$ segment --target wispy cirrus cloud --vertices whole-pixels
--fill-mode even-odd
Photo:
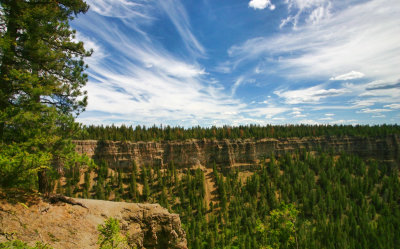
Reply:
[[[318,23],[306,23],[288,32],[270,37],[262,37],[252,38],[241,44],[232,46],[228,51],[233,61],[233,65],[237,67],[241,62],[258,60],[262,57],[267,57],[269,62],[268,67],[274,66],[279,73],[285,73],[290,77],[324,77],[329,79],[333,75],[341,75],[352,70],[358,72],[368,72],[366,77],[391,81],[397,80],[400,76],[398,69],[400,65],[400,54],[392,51],[400,51],[400,36],[394,34],[400,33],[400,19],[396,17],[400,10],[400,5],[397,0],[374,0],[354,5],[332,14],[330,18],[322,20]],[[299,5],[303,9],[319,1],[289,1],[289,6]]]
[[[289,24],[293,24],[292,25],[295,30],[300,22],[306,22],[314,24],[318,24],[322,20],[330,17],[330,13],[332,5],[331,1],[325,0],[284,0],[288,7],[289,14],[286,18],[281,20],[280,29]]]
[[[400,33],[400,19],[396,17],[396,13],[400,12],[400,4],[394,0],[384,0],[358,1],[346,7],[337,2],[321,0],[287,0],[288,12],[287,18],[281,22],[281,27],[291,24],[294,29],[286,29],[276,35],[253,37],[240,44],[233,45],[227,51],[230,58],[231,71],[247,69],[248,77],[272,74],[288,80],[274,88],[273,93],[279,98],[275,101],[288,105],[315,110],[353,110],[357,113],[370,114],[376,116],[381,113],[370,111],[385,109],[381,106],[397,102],[400,97],[399,73],[400,63],[400,36],[394,34]],[[329,116],[321,116],[318,120],[335,121]],[[304,81],[315,82],[305,87]],[[306,115],[301,112],[291,116]]]
[[[162,8],[168,16],[176,28],[180,35],[187,49],[192,53],[199,56],[204,56],[206,52],[204,47],[202,45],[197,39],[193,33],[191,29],[190,21],[185,9],[181,3],[177,0],[161,0],[157,2]]]
[[[224,93],[223,88],[207,78],[207,72],[193,57],[179,56],[170,52],[154,38],[149,42],[150,33],[142,33],[144,29],[140,26],[132,26],[127,23],[116,25],[115,20],[119,21],[126,16],[133,18],[148,18],[152,20],[151,26],[157,24],[157,16],[149,16],[143,17],[133,14],[139,6],[144,9],[142,13],[150,13],[145,5],[134,4],[123,1],[115,3],[120,10],[129,14],[110,17],[106,2],[98,2],[93,12],[82,18],[78,30],[81,39],[85,40],[87,45],[95,50],[94,56],[95,60],[88,60],[89,66],[88,72],[90,79],[86,87],[89,95],[89,103],[86,112],[78,119],[82,122],[89,123],[105,122],[110,123],[128,123],[137,122],[143,124],[160,124],[167,120],[171,123],[191,125],[210,124],[216,119],[225,122],[240,118],[239,113],[246,105]],[[204,54],[204,49],[191,32],[188,18],[185,11],[179,1],[159,1],[160,9],[165,12],[186,45],[187,53],[196,54]],[[94,33],[90,39],[80,33]],[[84,21],[88,17],[92,21]],[[153,9],[154,5],[147,8]]]
[[[250,117],[270,119],[279,114],[282,114],[290,110],[288,107],[279,107],[272,105],[268,105],[266,106],[242,110],[242,112],[248,114]]]
[[[341,95],[349,91],[343,88],[339,89],[330,88],[332,89],[324,89],[322,85],[319,85],[311,87],[302,89],[294,90],[278,90],[273,93],[279,96],[279,97],[284,99],[285,103],[290,104],[318,103],[321,100],[325,98]]]
[[[361,78],[365,76],[363,73],[355,71],[351,71],[351,72],[344,74],[329,78],[331,79],[329,80],[336,80],[340,81],[347,80],[357,79]]]
[[[354,1],[337,8],[338,2],[323,0],[286,0],[279,3],[274,0],[250,0],[236,4],[208,1],[206,9],[200,9],[204,1],[190,3],[180,0],[86,0],[91,6],[90,11],[73,22],[78,31],[76,39],[84,41],[86,47],[94,49],[95,53],[88,59],[90,79],[86,88],[90,94],[87,110],[78,120],[85,123],[107,124],[130,124],[135,123],[148,125],[165,123],[173,125],[202,126],[231,124],[306,123],[354,123],[353,114],[367,119],[375,117],[378,123],[385,119],[398,118],[400,91],[399,83],[400,37],[392,34],[400,33],[399,20],[393,17],[400,9],[395,0]],[[271,32],[255,22],[275,18],[275,29]],[[237,23],[235,19],[226,19],[243,15],[243,23]],[[274,10],[275,4],[278,11],[271,12],[253,11],[264,9]],[[209,27],[213,20],[218,21],[218,25]],[[279,30],[279,21],[283,20]]]
[[[126,0],[87,0],[87,2],[90,6],[90,10],[95,12],[100,15],[104,16],[124,19],[127,18],[131,18],[150,19],[151,17],[145,13],[148,11],[148,6],[145,1],[138,1],[134,2]]]
[[[363,110],[362,108],[360,112],[363,113],[376,113],[389,112],[393,110],[388,109],[376,109],[364,108]]]
[[[398,103],[394,104],[385,105],[384,107],[394,109],[400,109],[400,104]]]
[[[200,55],[204,55],[205,50],[191,32],[189,22],[182,5],[177,1],[167,1],[159,4],[160,11],[165,13],[186,45],[187,52],[193,56],[180,55],[169,51],[150,33],[145,33],[146,29],[141,26],[131,26],[124,21],[124,25],[117,25],[108,18],[120,20],[120,18],[96,12],[89,13],[90,23],[82,18],[78,31],[81,40],[85,41],[87,47],[95,50],[93,58],[87,61],[90,67],[88,72],[90,79],[86,87],[89,95],[89,103],[86,111],[78,120],[84,123],[100,124],[111,123],[117,124],[136,123],[149,125],[165,123],[189,126],[200,125],[244,124],[249,123],[268,124],[276,115],[285,113],[289,109],[285,107],[265,106],[249,106],[234,96],[238,87],[244,83],[244,78],[238,78],[228,91],[215,78],[211,77],[207,71],[196,59]],[[156,25],[159,17],[150,15],[146,18],[153,21],[142,25],[148,26]],[[90,39],[81,33],[95,33]],[[137,6],[127,4],[125,8],[137,8]],[[141,18],[132,14],[132,18]]]
[[[242,77],[241,75],[235,82],[232,87],[231,91],[231,95],[234,96],[238,87],[241,85],[244,79],[243,75]]]

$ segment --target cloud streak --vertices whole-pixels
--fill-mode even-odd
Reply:
[[[303,21],[308,23],[317,24],[324,19],[330,17],[331,2],[327,0],[286,0],[285,2],[288,7],[289,14],[287,18],[281,20],[280,29],[289,24],[292,24],[294,29],[296,29],[299,23]],[[306,16],[305,20],[302,20],[302,16]]]
[[[134,1],[122,0],[87,0],[92,7],[87,14],[72,22],[78,31],[76,39],[84,41],[86,47],[95,51],[92,57],[87,60],[89,79],[86,89],[90,95],[87,110],[78,120],[87,124],[164,124],[190,126],[200,125],[205,126],[230,124],[235,125],[252,123],[259,124],[305,123],[314,124],[319,122],[340,123],[356,122],[352,114],[370,118],[375,115],[377,121],[383,120],[382,113],[389,118],[398,116],[400,93],[399,81],[400,37],[392,34],[400,33],[400,21],[392,15],[400,10],[400,6],[393,0],[373,0],[337,10],[329,0],[287,0],[277,5],[278,11],[264,13],[256,10],[275,8],[274,0],[252,0],[238,7],[209,1],[225,8],[216,9],[215,16],[199,8],[203,1],[190,5],[183,1],[175,0]],[[279,19],[275,23],[276,32],[272,33],[249,28],[246,24],[257,25],[252,21],[237,25],[232,20],[226,21],[224,15],[237,12],[262,18],[269,15],[277,15],[281,19],[286,5],[288,22],[279,30]],[[204,16],[214,18],[225,25],[208,27]],[[234,35],[230,33],[240,27],[246,30]]]
[[[341,81],[345,80],[349,80],[363,78],[365,75],[363,73],[354,71],[351,71],[351,72],[344,74],[329,78],[331,79],[329,80],[337,80]]]
[[[334,14],[329,18],[323,20],[317,24],[313,23],[307,23],[289,32],[271,37],[259,37],[250,39],[242,44],[232,46],[228,51],[236,66],[245,61],[252,61],[257,60],[261,57],[268,57],[270,62],[269,67],[273,66],[281,73],[287,73],[288,77],[322,77],[329,78],[333,75],[341,75],[352,70],[358,72],[367,72],[366,77],[376,79],[380,79],[388,81],[394,81],[400,78],[400,53],[396,52],[400,50],[400,36],[396,35],[400,33],[400,19],[396,17],[400,10],[400,5],[397,0],[375,0],[355,5]],[[298,1],[298,5],[305,8],[314,1]],[[288,1],[294,5],[295,1]]]
[[[186,11],[182,4],[177,0],[159,0],[158,3],[167,15],[176,28],[180,35],[187,49],[192,53],[199,56],[205,56],[205,49],[197,39],[191,30],[189,18],[187,15]]]
[[[82,21],[79,27],[83,32],[88,33],[95,30],[97,35],[89,39],[82,34],[81,38],[86,41],[88,46],[95,50],[94,56],[95,60],[88,60],[90,68],[88,72],[90,79],[86,88],[89,94],[89,103],[86,111],[78,120],[85,123],[137,123],[150,125],[165,123],[188,126],[199,125],[245,124],[250,123],[266,124],[272,122],[272,118],[289,110],[287,107],[276,107],[272,105],[262,106],[249,106],[234,96],[239,86],[248,80],[244,81],[244,77],[238,77],[234,84],[230,87],[230,91],[218,83],[196,60],[196,56],[204,51],[201,46],[191,39],[188,20],[182,5],[175,1],[169,1],[159,5],[167,14],[180,37],[188,43],[187,51],[195,57],[179,56],[169,51],[156,39],[148,40],[151,34],[142,34],[143,26],[116,25],[103,13],[91,13],[91,22]],[[148,16],[152,21],[151,25],[157,25],[157,17]],[[279,117],[274,121],[281,121],[285,119]],[[99,24],[102,28],[98,29]]]
[[[320,100],[330,97],[337,96],[341,95],[348,92],[346,89],[325,89],[320,85],[308,88],[296,90],[285,90],[287,91],[281,90],[276,91],[273,93],[279,96],[279,97],[284,99],[285,103],[293,105],[294,104],[315,103],[319,103]]]

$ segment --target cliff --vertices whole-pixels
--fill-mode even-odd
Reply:
[[[133,160],[139,165],[163,165],[172,161],[179,167],[189,167],[195,165],[201,165],[211,168],[214,162],[218,165],[225,167],[235,166],[250,167],[256,164],[260,158],[274,154],[276,156],[302,149],[309,151],[331,151],[335,153],[339,153],[344,152],[357,155],[363,158],[374,158],[380,160],[392,161],[398,164],[400,160],[400,135],[389,136],[376,138],[372,137],[317,137],[289,138],[275,139],[269,138],[258,140],[247,139],[243,140],[211,140],[207,139],[199,140],[147,142],[112,141],[78,140],[74,141],[76,145],[77,152],[86,154],[90,157],[96,160],[106,160],[111,167],[128,167]]]
[[[120,222],[122,234],[126,234],[130,248],[135,245],[139,248],[166,248],[187,249],[186,235],[181,226],[179,215],[170,213],[158,204],[141,204],[70,198],[74,201],[81,203],[83,206],[76,205],[60,202],[52,204],[35,195],[17,193],[16,195],[8,193],[3,195],[0,190],[0,243],[10,239],[19,239],[33,245],[37,240],[48,244],[55,248],[98,248],[97,242],[99,234],[97,228],[99,224],[104,224],[104,220],[110,217],[117,218]]]

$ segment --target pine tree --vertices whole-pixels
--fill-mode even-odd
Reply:
[[[1,153],[5,160],[1,160],[0,165],[1,185],[17,185],[22,182],[32,182],[34,177],[31,172],[38,172],[39,192],[50,192],[48,170],[60,165],[65,166],[77,159],[72,144],[68,139],[78,127],[74,122],[74,116],[83,111],[86,104],[86,93],[81,90],[87,81],[87,75],[83,73],[86,68],[82,58],[91,55],[83,48],[83,43],[74,41],[74,31],[70,29],[69,22],[75,16],[88,10],[88,5],[82,0],[39,1],[11,0],[0,0],[1,8],[0,33],[0,133]]]
[[[133,201],[137,201],[138,193],[136,180],[136,176],[135,171],[132,171],[129,183],[129,193],[130,197]]]

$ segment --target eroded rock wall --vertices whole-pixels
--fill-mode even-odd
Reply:
[[[399,148],[400,142],[400,135],[392,135],[378,138],[368,137],[313,137],[272,139],[272,138],[256,140],[251,139],[237,140],[209,140],[211,139],[178,141],[148,142],[111,141],[79,140],[75,141],[77,152],[86,154],[90,157],[96,160],[106,160],[111,167],[127,167],[134,161],[139,165],[164,165],[169,162],[173,161],[178,167],[188,167],[200,164],[210,168],[214,162],[219,165],[228,166],[245,164],[249,165],[256,164],[260,158],[273,154],[277,156],[303,149],[310,151],[332,151],[336,153],[344,152],[354,154],[364,158],[374,158],[380,160],[387,160],[399,163],[400,152]]]

